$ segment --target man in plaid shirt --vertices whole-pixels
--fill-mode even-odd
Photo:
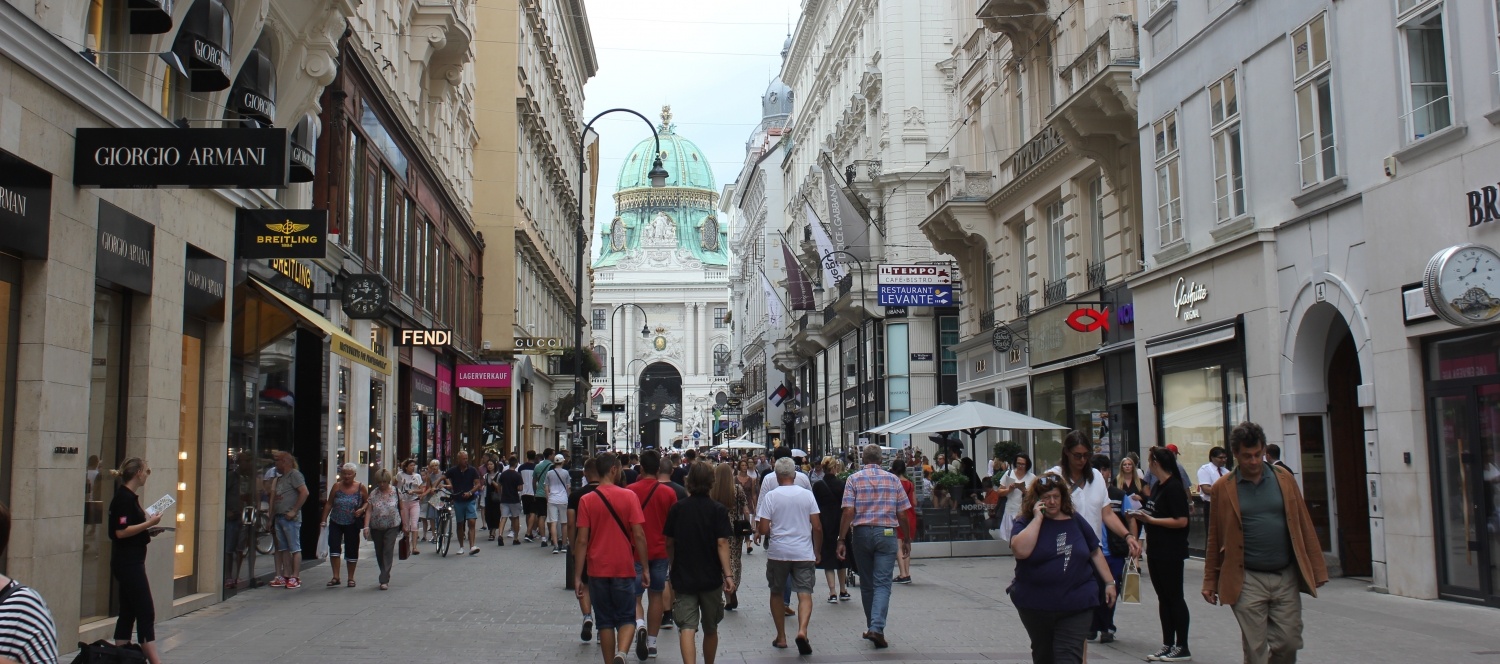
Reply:
[[[862,469],[847,479],[842,505],[842,517],[837,552],[841,559],[847,558],[846,538],[852,535],[856,566],[860,573],[861,598],[868,628],[862,637],[873,642],[877,649],[889,646],[883,634],[890,600],[893,567],[899,546],[909,546],[910,540],[898,542],[897,527],[909,536],[913,531],[912,524],[908,523],[908,510],[911,506],[898,478],[881,468],[882,448],[872,443],[864,448],[861,455]]]

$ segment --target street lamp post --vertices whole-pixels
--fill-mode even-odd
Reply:
[[[633,442],[638,433],[632,426],[632,419],[633,413],[629,405],[630,393],[627,393],[626,405],[627,421],[627,438],[626,451],[634,450]],[[646,360],[640,358],[636,358],[631,360],[627,363],[626,374],[633,376],[631,372],[631,368],[635,362],[641,362],[643,366],[647,364]],[[630,389],[632,392],[638,388],[640,382],[632,380],[633,384]],[[639,407],[640,399],[637,395],[637,407]]]
[[[754,341],[742,348],[740,357],[739,366],[743,372],[746,350],[753,348],[758,348],[761,352],[762,356],[769,362],[769,354],[766,348],[764,341]],[[766,384],[765,376],[762,376],[761,383],[763,395],[763,407],[762,426],[768,430],[768,415],[769,411],[768,392],[768,388]],[[769,436],[765,435],[765,444],[769,446]]]
[[[605,115],[618,112],[629,113],[643,120],[652,131],[655,144],[655,158],[648,176],[653,188],[664,187],[669,174],[664,168],[660,157],[661,153],[659,134],[649,119],[633,109],[615,108],[601,112],[587,123],[580,134],[577,152],[579,180],[577,192],[577,232],[575,258],[575,323],[574,348],[573,433],[575,441],[582,442],[582,416],[585,411],[583,397],[584,370],[581,353],[585,321],[583,315],[582,302],[584,258],[591,231],[591,225],[586,226],[584,216],[585,204],[583,198],[585,170],[585,142],[593,124]]]
[[[859,269],[860,303],[860,313],[859,332],[857,344],[857,365],[856,369],[857,389],[856,401],[858,405],[858,431],[854,432],[857,440],[860,434],[866,429],[865,402],[863,390],[865,381],[864,326],[867,321],[867,315],[863,301],[866,295],[864,275],[865,271],[863,262],[849,251],[836,250],[828,253],[824,256],[825,260],[830,256],[841,255],[846,256],[857,264]],[[841,451],[847,452],[845,441],[841,439],[840,444]]]
[[[618,350],[615,346],[615,337],[616,327],[614,323],[615,315],[619,313],[621,309],[628,306],[633,307],[641,312],[643,319],[643,326],[640,331],[643,340],[650,337],[649,317],[645,309],[634,303],[622,303],[613,309],[610,319],[610,336],[611,340],[610,357],[610,400],[612,409],[617,407],[615,387],[618,374],[613,370],[618,354]],[[614,431],[616,422],[615,411],[611,410],[610,423],[611,431]]]
[[[732,356],[727,346],[720,348],[716,348],[713,353],[715,364],[715,374],[721,374],[727,378],[728,372],[728,364]],[[711,443],[717,433],[718,425],[717,419],[709,419],[709,439]],[[710,396],[709,402],[705,407],[707,417],[712,417],[715,403],[714,397]]]

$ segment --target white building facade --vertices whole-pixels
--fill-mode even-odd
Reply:
[[[615,215],[599,238],[600,252],[595,260],[589,337],[602,367],[593,380],[600,404],[619,404],[619,410],[603,416],[611,445],[619,449],[686,447],[709,444],[727,417],[723,414],[729,398],[730,365],[738,358],[733,351],[729,307],[729,228],[719,219],[718,197],[709,160],[691,141],[677,133],[669,109],[664,107],[659,127],[661,160],[669,174],[664,187],[652,187],[648,173],[657,154],[652,138],[640,142],[627,154],[616,184]]]

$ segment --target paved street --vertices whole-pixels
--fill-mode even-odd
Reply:
[[[327,565],[307,569],[301,590],[260,589],[159,626],[166,661],[176,664],[211,662],[445,662],[509,661],[590,663],[599,661],[595,646],[578,643],[578,613],[571,594],[561,588],[563,559],[535,546],[497,548],[490,542],[477,557],[439,558],[426,546],[422,555],[398,564],[390,591],[378,592],[372,552],[366,546],[356,588],[325,588]],[[918,560],[913,568],[914,585],[896,587],[890,628],[891,649],[879,653],[858,637],[863,627],[857,592],[853,602],[829,606],[821,583],[815,599],[811,637],[815,651],[809,662],[859,662],[1028,661],[1027,638],[1004,592],[1014,565],[1010,558]],[[1308,644],[1302,662],[1494,662],[1500,655],[1500,611],[1446,602],[1421,601],[1370,593],[1356,580],[1335,580],[1321,599],[1305,601]],[[797,659],[795,651],[774,651],[764,585],[764,554],[760,549],[746,559],[747,588],[741,595],[741,609],[725,618],[719,662],[748,664]],[[1145,604],[1119,609],[1120,641],[1106,646],[1091,645],[1090,662],[1140,661],[1157,644],[1158,626],[1149,580],[1143,579]],[[1198,662],[1238,662],[1239,636],[1230,611],[1189,598],[1193,613],[1192,646]],[[675,632],[664,630],[659,662],[680,662]],[[1196,585],[1202,565],[1189,563],[1189,583]]]

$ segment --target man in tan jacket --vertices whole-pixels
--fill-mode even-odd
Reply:
[[[1245,664],[1291,664],[1303,645],[1300,591],[1313,596],[1328,579],[1321,547],[1299,488],[1289,472],[1263,463],[1267,440],[1261,426],[1248,422],[1235,426],[1230,435],[1231,452],[1236,457],[1237,469],[1214,483],[1211,490],[1214,509],[1209,524],[1202,595],[1210,603],[1231,605],[1241,631]]]

